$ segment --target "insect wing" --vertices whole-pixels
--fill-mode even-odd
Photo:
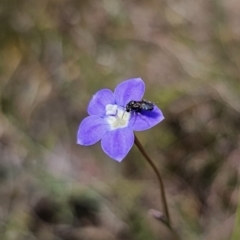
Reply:
[[[142,107],[141,105],[142,110],[151,111],[153,110],[154,106],[154,104],[152,102],[145,100],[142,101]]]

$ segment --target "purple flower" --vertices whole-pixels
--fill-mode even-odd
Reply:
[[[139,113],[132,111],[126,112],[126,106],[131,100],[140,101],[144,94],[145,88],[145,84],[141,78],[134,78],[121,82],[116,88],[114,92],[108,89],[103,89],[97,92],[92,98],[88,107],[88,113],[90,116],[86,117],[80,124],[77,135],[77,143],[86,146],[94,144],[100,140],[101,140],[101,147],[105,153],[115,160],[121,162],[131,149],[134,143],[134,135],[133,131],[141,131],[149,129],[162,121],[164,117],[160,109],[155,105],[152,111],[143,110]]]

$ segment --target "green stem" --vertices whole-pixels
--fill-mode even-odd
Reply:
[[[147,154],[144,149],[142,145],[136,136],[135,134],[135,144],[151,166],[156,174],[159,182],[161,198],[162,203],[164,210],[165,218],[166,216],[166,221],[167,225],[171,228],[170,222],[170,218],[166,198],[165,190],[163,182],[161,175],[156,166],[149,156]]]

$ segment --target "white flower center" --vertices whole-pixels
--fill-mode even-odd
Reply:
[[[130,112],[126,112],[123,108],[116,105],[108,104],[105,109],[106,109],[106,119],[110,126],[112,130],[114,129],[127,127],[131,116]]]

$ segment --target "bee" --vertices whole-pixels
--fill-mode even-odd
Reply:
[[[126,106],[126,112],[134,112],[139,113],[143,110],[144,111],[152,111],[154,108],[154,103],[153,103],[150,101],[143,99],[141,101],[137,101],[131,100]]]

